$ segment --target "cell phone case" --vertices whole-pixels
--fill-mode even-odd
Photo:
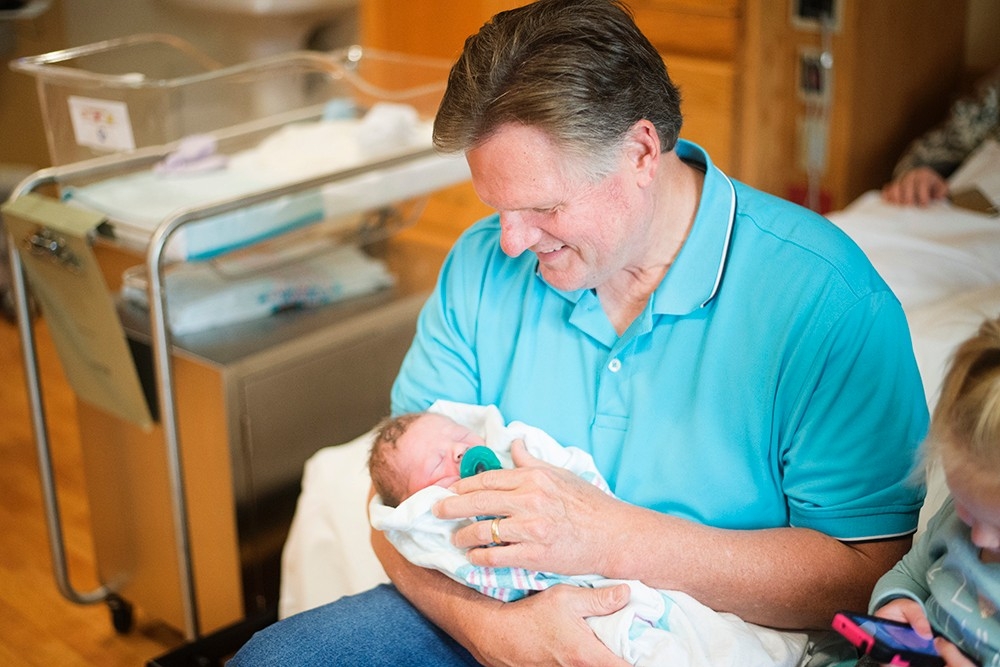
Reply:
[[[839,612],[834,616],[832,627],[843,636],[863,654],[869,656],[880,663],[901,667],[944,667],[945,663],[939,656],[912,650],[900,649],[878,641],[874,635],[859,624],[856,619],[871,620],[885,625],[907,627],[901,624],[850,612]]]

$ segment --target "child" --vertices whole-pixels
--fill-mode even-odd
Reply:
[[[509,449],[513,440],[522,440],[531,456],[571,471],[610,493],[590,456],[578,448],[561,446],[541,430],[516,422],[506,425],[495,406],[484,407],[438,401],[425,413],[405,415],[384,423],[377,433],[370,457],[371,478],[378,494],[369,507],[373,527],[383,531],[399,552],[416,565],[435,569],[500,601],[513,601],[558,584],[594,587],[627,583],[631,589],[631,599],[624,609],[611,615],[586,619],[597,636],[615,653],[634,665],[679,665],[687,667],[795,666],[805,649],[806,635],[780,632],[744,622],[734,615],[715,612],[680,592],[657,591],[637,581],[610,580],[597,575],[569,576],[510,568],[477,567],[468,562],[464,551],[451,545],[452,532],[472,519],[453,521],[434,518],[430,509],[437,500],[453,493],[446,488],[459,479],[460,460],[471,447],[485,444],[494,450],[504,469],[513,467]],[[503,543],[494,522],[494,542]]]
[[[933,417],[928,443],[930,455],[941,461],[950,496],[928,524],[927,531],[907,555],[875,585],[870,607],[876,615],[909,623],[924,636],[939,635],[934,642],[949,667],[1000,667],[1000,469],[1000,319],[984,321],[977,334],[958,347],[947,374]]]

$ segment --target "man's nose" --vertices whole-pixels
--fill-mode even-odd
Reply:
[[[516,257],[533,246],[537,242],[539,235],[538,229],[527,221],[521,212],[500,212],[501,235],[500,244],[505,254],[511,257]]]

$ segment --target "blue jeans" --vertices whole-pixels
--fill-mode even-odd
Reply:
[[[284,619],[256,633],[228,663],[227,667],[307,666],[312,665],[347,667],[404,667],[409,666],[466,667],[479,665],[470,653],[422,615],[391,585],[381,585],[373,589]]]

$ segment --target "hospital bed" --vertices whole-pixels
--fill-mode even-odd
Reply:
[[[974,333],[983,319],[1000,315],[1000,218],[972,212],[942,201],[925,209],[896,207],[882,202],[878,191],[871,191],[827,217],[857,242],[900,299],[909,322],[914,349],[929,406],[934,406],[951,352],[962,340]],[[280,616],[287,616],[371,587],[387,579],[370,547],[365,512],[369,483],[365,465],[371,434],[366,434],[344,445],[318,451],[306,464],[302,492],[283,556]],[[925,528],[927,520],[940,505],[946,493],[940,470],[932,468],[929,475],[928,494],[920,517],[918,533]],[[1000,173],[1000,161],[991,172]]]
[[[331,53],[297,52],[224,69],[194,58],[203,70],[164,80],[133,72],[101,76],[52,64],[121,48],[166,46],[191,59],[188,47],[164,36],[145,36],[30,59],[21,69],[40,68],[42,101],[89,103],[92,116],[131,109],[133,125],[148,121],[136,108],[159,117],[139,146],[100,146],[117,128],[69,129],[71,119],[47,120],[55,166],[35,173],[19,184],[2,210],[10,233],[14,289],[56,581],[65,598],[78,603],[108,602],[115,628],[125,633],[132,626],[132,605],[182,630],[193,644],[223,637],[209,652],[216,659],[276,615],[280,552],[292,516],[304,461],[321,446],[355,437],[388,412],[388,389],[413,334],[417,312],[431,286],[425,253],[395,242],[395,234],[415,220],[428,194],[469,178],[464,160],[437,155],[430,142],[430,121],[444,87],[447,63],[351,48]],[[94,591],[76,591],[68,572],[48,437],[49,412],[43,400],[28,286],[41,309],[78,402],[77,409],[99,580]],[[182,284],[174,277],[206,268],[216,281],[197,283],[201,315],[181,326]],[[116,290],[125,266],[134,281],[132,300]],[[265,309],[218,320],[249,301],[262,301]],[[237,109],[212,108],[227,93]],[[272,97],[276,84],[289,99]]]

